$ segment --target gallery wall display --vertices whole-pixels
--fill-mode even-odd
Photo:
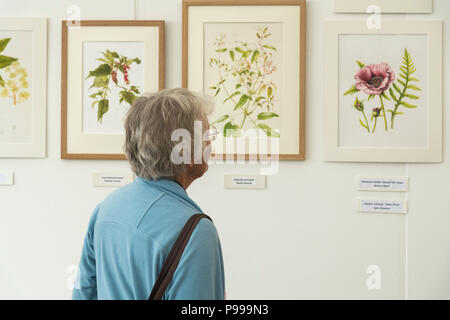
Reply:
[[[182,62],[183,74],[182,81],[183,87],[213,97],[215,104],[215,109],[209,117],[211,126],[219,132],[218,138],[213,142],[213,159],[260,159],[274,154],[282,160],[305,160],[305,85],[306,5],[304,0],[246,0],[242,1],[228,0],[211,1],[207,0],[183,0],[183,48]]]
[[[433,13],[433,0],[335,0],[335,13],[365,13],[368,11],[371,13],[379,12],[380,13]]]
[[[47,18],[0,18],[0,158],[42,158],[46,156],[46,89],[47,43]]]
[[[325,26],[325,49],[324,66],[325,84],[324,132],[325,142],[325,160],[332,161],[391,162],[442,162],[442,21],[401,21],[383,20],[381,29],[368,29],[365,21],[326,21]]]
[[[62,73],[61,158],[68,159],[125,159],[123,152],[124,137],[124,120],[127,112],[136,98],[141,94],[155,92],[164,88],[164,21],[126,21],[80,21],[79,25],[74,25],[67,21],[62,21]]]

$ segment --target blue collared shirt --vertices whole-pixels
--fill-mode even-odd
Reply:
[[[166,258],[184,225],[191,215],[203,212],[188,196],[186,192],[177,182],[164,179],[154,181],[138,178],[133,182],[113,192],[97,206],[91,217],[85,238],[76,281],[72,296],[73,299],[148,299],[150,293]],[[191,236],[172,279],[162,299],[224,299],[225,288],[223,259],[220,242],[215,226],[210,220],[205,218],[200,220]]]

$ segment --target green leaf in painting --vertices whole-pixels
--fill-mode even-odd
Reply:
[[[259,56],[260,52],[257,50],[255,50],[252,56],[251,61],[252,63],[256,61]]]
[[[92,87],[99,88],[103,88],[108,86],[109,82],[109,77],[107,76],[97,76],[94,78],[94,82],[91,86],[92,89]]]
[[[250,54],[252,51],[253,50],[248,50],[246,51],[242,54],[243,58],[247,58]]]
[[[92,109],[93,108],[94,108],[97,103],[98,105],[99,101],[100,100],[97,100],[95,101],[91,104]]]
[[[102,64],[99,66],[94,70],[89,72],[88,78],[94,76],[94,77],[101,76],[106,76],[110,74],[112,70],[109,64]]]
[[[130,88],[130,90],[137,94],[140,94],[140,92],[138,88],[136,86],[132,85]]]
[[[420,97],[415,95],[409,94],[405,94],[405,97],[415,100],[421,99],[420,98]]]
[[[365,125],[361,119],[359,119],[359,121],[361,125],[362,126],[367,129],[366,123]]]
[[[398,101],[398,100],[393,91],[392,88],[389,88],[389,93],[391,97],[394,101]]]
[[[243,94],[240,99],[239,102],[235,105],[234,110],[234,111],[240,108],[248,101],[249,97],[250,96],[248,96],[244,94]]]
[[[234,61],[235,55],[234,56],[234,52],[235,51],[231,50],[229,52],[230,57],[232,60],[233,61]]]
[[[239,47],[236,47],[235,50],[236,51],[242,54],[246,53],[244,52],[246,51]]]
[[[398,75],[405,80],[408,80],[407,76],[401,73]]]
[[[228,122],[224,125],[223,132],[224,137],[226,137],[230,135],[231,135],[230,132],[232,127],[232,123],[230,122]]]
[[[239,127],[236,125],[234,125],[230,122],[228,122],[224,125],[223,132],[224,137],[234,136],[238,136],[239,132]]]
[[[264,48],[266,48],[276,51],[278,50],[274,47],[269,45],[263,45]]]
[[[5,83],[2,77],[1,76],[0,74],[0,87],[4,87]]]
[[[114,58],[111,52],[112,51],[106,50],[107,51],[103,53],[104,56],[108,62],[108,64],[112,64],[114,62]]]
[[[365,64],[360,61],[356,60],[356,62],[360,68],[364,68],[365,66]]]
[[[395,116],[396,115],[401,115],[405,113],[401,112],[393,112],[395,111],[390,109],[386,111],[388,112]]]
[[[405,107],[410,108],[415,108],[418,106],[412,105],[403,101],[402,101],[399,103]]]
[[[123,99],[129,104],[132,105],[135,100],[136,100],[137,96],[132,92],[125,91],[121,91],[120,94]]]
[[[0,42],[0,53],[4,50],[11,39],[12,38],[4,38],[6,39],[1,39]]]
[[[137,57],[132,60],[138,64],[142,63],[141,62],[141,60]]]
[[[260,120],[265,120],[275,117],[279,117],[279,115],[275,113],[271,112],[261,112],[263,113],[259,113],[257,117],[259,121]]]
[[[220,117],[218,119],[212,123],[210,124],[215,124],[220,123],[228,119],[229,117],[229,115],[224,115]]]
[[[237,91],[236,91],[233,93],[222,102],[224,103],[231,99],[235,96],[241,94],[241,92]]]
[[[0,69],[4,68],[10,65],[14,62],[18,60],[17,58],[10,57],[8,56],[0,55]]]
[[[418,91],[422,91],[422,89],[415,85],[408,85],[407,88],[410,89]]]
[[[396,85],[398,84],[393,83],[393,86],[396,91],[400,94],[402,94],[402,93],[401,89]]]
[[[388,100],[390,100],[390,99],[386,94],[384,90],[381,95],[382,95],[382,97]]]
[[[257,127],[261,129],[265,132],[267,136],[274,137],[280,137],[279,133],[275,131],[270,127],[268,125],[262,124],[258,124]]]
[[[98,102],[98,107],[97,114],[98,122],[102,122],[103,115],[108,111],[109,107],[109,100],[107,99],[103,99]]]
[[[344,93],[344,96],[354,94],[360,91],[355,87],[357,86],[353,85],[351,88]]]
[[[273,89],[270,85],[267,89],[267,94],[268,98],[271,98],[273,93]]]

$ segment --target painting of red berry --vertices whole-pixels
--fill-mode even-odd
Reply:
[[[87,79],[92,81],[89,89],[92,93],[88,96],[94,100],[91,105],[92,108],[97,108],[97,122],[101,125],[104,115],[112,108],[110,101],[113,93],[112,88],[118,89],[118,104],[127,103],[130,107],[140,93],[140,87],[130,82],[129,73],[136,65],[141,64],[141,59],[138,57],[131,58],[121,54],[119,52],[106,49],[97,60],[99,64],[94,70],[90,70]]]

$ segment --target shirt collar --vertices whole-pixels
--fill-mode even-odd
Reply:
[[[180,184],[173,180],[166,179],[150,180],[141,177],[137,177],[136,182],[145,184],[156,188],[164,192],[168,193],[172,195],[180,198],[189,204],[189,205],[200,212],[197,213],[202,213],[202,211],[198,205],[189,197],[186,191]]]

